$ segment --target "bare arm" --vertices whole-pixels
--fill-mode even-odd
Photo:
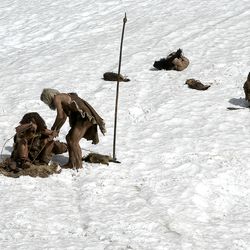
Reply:
[[[69,104],[71,100],[71,98],[66,94],[59,94],[54,97],[54,104],[56,108],[57,111],[57,115],[54,123],[51,129],[52,130],[54,130],[59,131],[61,127],[62,127],[65,122],[67,118],[67,116],[63,109],[62,104]]]
[[[56,137],[58,136],[58,131],[54,130],[52,130],[45,128],[47,129],[44,129],[41,133],[46,136],[51,140],[52,140]]]

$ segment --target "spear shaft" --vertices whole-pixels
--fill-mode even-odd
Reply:
[[[118,70],[117,84],[116,91],[115,111],[114,122],[114,129],[113,146],[113,159],[116,160],[116,138],[117,120],[118,105],[119,91],[119,78],[121,69],[122,53],[123,42],[125,27],[125,25],[127,21],[126,12],[125,15],[123,19],[123,24],[121,40],[120,47],[119,63]]]

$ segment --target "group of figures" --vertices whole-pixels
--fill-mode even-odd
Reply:
[[[97,154],[90,154],[83,159],[81,149],[79,143],[81,139],[91,140],[93,144],[99,143],[98,132],[98,126],[103,135],[106,132],[104,120],[100,117],[91,105],[81,98],[75,93],[61,93],[55,89],[46,88],[42,92],[40,98],[44,103],[48,105],[51,110],[56,110],[57,114],[54,123],[49,130],[44,120],[37,112],[30,112],[24,115],[16,129],[16,133],[14,137],[14,141],[13,150],[7,164],[10,170],[17,171],[26,167],[31,164],[35,165],[48,164],[54,155],[64,153],[68,151],[68,163],[63,166],[65,168],[81,168],[83,160],[91,162],[107,164],[111,161],[118,162],[110,157]],[[188,67],[189,61],[183,54],[181,48],[176,51],[154,63],[154,67],[159,70],[174,70],[181,71]],[[102,78],[107,81],[122,81],[127,82],[131,80],[126,77],[112,72],[105,72]],[[66,144],[55,139],[59,134],[61,128],[68,117],[70,128],[66,137]]]
[[[48,129],[44,120],[37,112],[31,112],[24,115],[16,129],[16,133],[14,137],[14,141],[13,150],[10,158],[8,162],[8,166],[11,170],[16,171],[21,168],[30,164],[48,164],[54,155],[64,153],[68,151],[68,163],[63,166],[65,168],[73,168],[77,169],[82,167],[82,160],[97,163],[108,164],[109,161],[117,162],[110,157],[97,154],[91,154],[83,159],[82,152],[79,144],[81,139],[91,140],[93,144],[99,143],[98,130],[98,126],[103,135],[106,133],[104,120],[98,114],[91,105],[81,98],[75,93],[61,93],[55,89],[46,88],[42,92],[40,98],[44,103],[48,105],[51,110],[56,110],[57,114],[54,123],[50,129]],[[172,70],[181,71],[187,68],[189,64],[189,60],[183,54],[180,48],[176,52],[172,52],[166,58],[162,58],[158,61],[155,61],[153,65],[156,70]],[[59,135],[61,128],[68,118],[69,120],[70,129],[66,137],[67,144],[54,139]],[[127,78],[112,72],[105,72],[102,78],[107,81],[122,81],[127,82],[131,80]],[[186,84],[191,88],[201,90],[207,90],[211,85],[203,85],[200,81],[193,79],[187,79]],[[247,79],[248,80],[244,83],[245,99],[250,102],[250,72]]]
[[[16,133],[14,137],[14,142],[12,154],[8,162],[8,166],[11,170],[16,171],[28,165],[33,164],[41,165],[42,164],[48,164],[53,155],[68,152],[69,156],[68,163],[63,166],[65,168],[72,168],[77,169],[82,167],[82,152],[79,143],[81,139],[91,140],[93,144],[97,144],[99,142],[98,131],[98,126],[103,135],[106,132],[104,120],[100,117],[91,105],[81,98],[75,93],[61,93],[55,89],[46,88],[42,92],[40,98],[44,103],[48,105],[51,110],[56,110],[57,114],[54,123],[50,129],[48,129],[44,120],[37,112],[31,112],[24,115],[16,129]],[[61,128],[68,118],[69,120],[70,129],[66,137],[67,144],[54,139],[59,135]]]

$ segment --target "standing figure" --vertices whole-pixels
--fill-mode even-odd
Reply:
[[[97,127],[98,125],[99,127],[103,135],[104,135],[106,131],[105,126],[104,120],[99,116],[92,106],[82,99],[75,93],[60,93],[58,90],[46,88],[42,92],[40,99],[52,109],[57,111],[57,115],[54,123],[51,129],[58,133],[68,117],[69,119],[70,129],[66,137],[68,147],[69,159],[67,164],[62,167],[69,168],[82,168],[82,152],[79,143],[82,138],[84,138],[88,140],[92,140],[93,145],[99,142]]]

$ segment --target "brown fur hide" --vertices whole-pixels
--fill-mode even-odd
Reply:
[[[105,123],[103,119],[99,116],[95,110],[89,103],[82,99],[75,93],[68,93],[73,101],[66,107],[69,111],[68,115],[69,119],[70,127],[74,127],[75,122],[79,119],[83,119],[87,118],[93,125],[86,132],[83,137],[88,140],[92,140],[93,145],[94,144],[98,144],[99,142],[99,138],[97,130],[97,124],[103,135],[106,133]]]
[[[156,69],[160,70],[164,69],[165,70],[172,70],[181,71],[187,68],[189,64],[189,59],[184,56],[181,49],[179,49],[175,52],[173,52],[169,54],[166,58],[162,58],[158,61],[155,61],[153,65]]]
[[[182,71],[188,67],[189,63],[189,59],[183,56],[179,57],[181,58],[175,58],[173,61],[174,66],[174,70],[178,71]]]
[[[96,153],[92,153],[88,154],[86,157],[85,156],[82,160],[86,162],[93,163],[97,163],[102,164],[109,165],[109,162],[121,163],[118,161],[114,160],[111,156],[107,155],[104,155]]]
[[[118,79],[118,74],[113,72],[107,72],[103,74],[103,79],[106,81],[117,81]],[[127,78],[120,74],[119,77],[119,82],[127,82],[131,80]]]
[[[199,80],[192,79],[188,79],[185,84],[187,84],[189,88],[200,90],[207,90],[210,86],[211,85],[206,85],[202,84]]]
[[[49,176],[53,174],[57,174],[61,172],[61,171],[60,167],[56,164],[54,163],[50,165],[42,165],[24,164],[21,168],[13,167],[12,163],[14,163],[8,158],[1,162],[0,165],[0,174],[4,175],[8,177],[17,178],[21,176],[25,176],[38,177],[44,178]]]

